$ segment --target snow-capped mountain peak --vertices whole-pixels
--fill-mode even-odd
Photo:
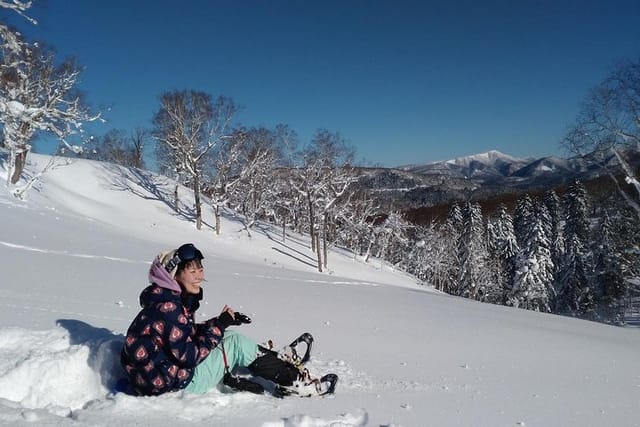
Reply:
[[[492,166],[498,163],[515,163],[526,162],[526,160],[518,158],[508,155],[496,150],[491,150],[484,153],[454,158],[443,162],[445,163],[468,167],[471,163],[476,162]]]

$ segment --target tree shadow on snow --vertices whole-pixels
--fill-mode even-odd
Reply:
[[[314,256],[306,242],[305,242],[300,239],[292,238],[288,232],[287,235],[287,240],[283,241],[281,234],[275,234],[273,226],[269,224],[257,223],[254,230],[265,236],[275,244],[281,247],[272,246],[271,249],[279,253],[287,256],[315,269],[317,268],[317,258]],[[294,248],[294,245],[298,246],[300,249]],[[273,236],[279,236],[277,238]]]
[[[109,172],[109,176],[104,178],[112,189],[120,191],[127,191],[136,196],[145,200],[158,201],[166,205],[176,216],[192,223],[196,218],[195,209],[184,205],[184,203],[180,203],[176,211],[173,194],[173,188],[169,189],[171,183],[169,179],[163,176],[154,174],[148,171],[134,168],[127,168],[105,162],[104,169]]]
[[[108,390],[115,391],[118,380],[126,376],[120,364],[120,353],[124,340],[122,335],[113,333],[107,329],[95,327],[85,322],[73,319],[57,319],[57,325],[64,328],[69,332],[70,344],[75,345],[85,346],[89,348],[89,356],[87,362],[90,368],[99,375],[102,383]]]

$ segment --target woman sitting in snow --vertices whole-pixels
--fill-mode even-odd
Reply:
[[[154,260],[149,271],[149,286],[142,291],[140,298],[142,309],[128,329],[121,355],[121,363],[135,392],[141,395],[155,395],[183,389],[197,393],[205,393],[223,382],[232,388],[260,393],[264,388],[259,384],[233,375],[229,372],[237,367],[247,367],[252,374],[265,378],[283,386],[290,386],[300,378],[301,371],[291,363],[281,360],[275,352],[266,351],[249,338],[229,330],[229,326],[251,322],[249,318],[225,305],[220,315],[200,324],[195,323],[194,316],[203,294],[201,284],[204,280],[203,255],[194,245],[189,243],[169,252],[162,252]]]

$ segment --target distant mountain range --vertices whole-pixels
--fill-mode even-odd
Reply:
[[[610,168],[618,168],[618,162],[614,155],[610,154],[603,158],[595,155],[582,156],[565,159],[553,156],[538,158],[531,158],[521,159],[494,150],[484,153],[438,162],[421,165],[406,166],[401,168],[402,170],[425,175],[438,174],[473,180],[487,184],[497,180],[502,184],[504,179],[509,179],[521,182],[525,187],[537,185],[541,181],[544,186],[551,181],[566,181],[566,179],[585,178],[589,179],[605,172],[603,166]]]
[[[513,157],[494,150],[486,153],[477,154],[443,161],[419,165],[411,165],[398,168],[420,174],[440,174],[451,175],[463,178],[472,178],[492,176],[507,176],[511,174],[516,170],[530,163],[534,159],[522,159]]]
[[[619,171],[619,163],[613,154],[604,156],[593,154],[568,158],[561,158],[553,156],[538,158],[518,158],[496,151],[489,152],[437,162],[404,166],[396,168],[362,168],[360,182],[363,188],[378,199],[384,210],[391,209],[402,209],[433,206],[458,200],[486,199],[498,194],[545,190],[566,185],[576,179],[587,181],[606,174],[606,170]],[[636,151],[629,160],[635,165],[640,164],[640,157]]]

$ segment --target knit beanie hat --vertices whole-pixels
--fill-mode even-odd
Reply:
[[[168,251],[164,251],[157,255],[160,263],[171,276],[173,278],[175,278],[179,263],[179,260],[176,261],[176,256],[177,250],[172,250]]]

